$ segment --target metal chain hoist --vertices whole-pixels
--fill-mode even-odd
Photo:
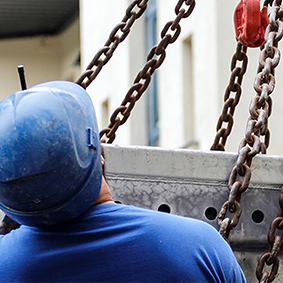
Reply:
[[[270,96],[274,90],[275,84],[274,74],[280,60],[280,52],[278,48],[278,42],[282,39],[283,33],[283,24],[282,20],[283,14],[283,9],[282,0],[271,0],[263,2],[265,6],[271,5],[271,12],[269,17],[270,23],[267,28],[265,37],[267,42],[262,49],[259,58],[259,63],[258,72],[255,79],[254,88],[256,92],[256,96],[252,99],[249,109],[250,116],[247,125],[244,139],[240,142],[238,159],[232,171],[228,182],[230,191],[228,199],[223,205],[218,216],[218,221],[220,228],[220,233],[228,240],[230,232],[238,223],[241,212],[241,208],[240,201],[242,193],[248,188],[251,176],[251,172],[250,168],[253,157],[260,153],[265,154],[269,143],[270,134],[268,128],[268,119],[271,113],[272,101]],[[279,260],[277,256],[279,250],[282,245],[282,236],[275,236],[275,229],[283,230],[283,199],[282,201],[283,188],[280,197],[280,209],[278,215],[271,224],[268,236],[270,246],[269,251],[262,256],[259,261],[256,274],[259,282],[272,282],[277,274],[279,264]],[[271,272],[263,271],[264,263],[271,266]],[[232,220],[225,216],[228,210],[233,214]]]
[[[260,12],[260,0],[241,0],[237,6],[234,15],[234,21],[236,37],[242,44],[248,47],[259,47],[265,44],[265,31],[268,24],[269,20],[267,12],[268,8],[264,5]]]
[[[82,74],[75,82],[81,86],[86,89],[98,75],[102,69],[104,65],[106,65],[111,58],[114,52],[120,43],[123,42],[130,32],[133,25],[136,20],[142,16],[145,11],[147,7],[148,0],[135,0],[127,7],[125,15],[120,23],[116,25],[110,34],[108,39],[105,44],[95,55],[92,60],[89,64],[86,69]],[[135,13],[135,8],[139,10]],[[118,34],[121,33],[121,35]]]
[[[135,104],[146,90],[150,83],[151,77],[155,71],[157,69],[161,66],[166,56],[165,50],[169,44],[171,44],[175,42],[179,36],[181,31],[180,22],[181,20],[190,16],[195,6],[195,0],[179,0],[175,8],[176,17],[174,21],[167,22],[161,32],[161,39],[158,44],[152,48],[147,57],[147,62],[141,71],[137,75],[132,86],[130,88],[121,104],[113,113],[110,118],[110,122],[107,128],[100,131],[100,138],[102,142],[112,143],[116,136],[116,132],[120,125],[124,124],[128,119]],[[186,9],[181,6],[187,5]]]
[[[223,109],[218,121],[216,131],[217,131],[213,145],[211,146],[211,150],[225,150],[225,145],[228,137],[231,133],[234,121],[233,117],[236,107],[240,100],[242,91],[241,86],[243,78],[247,68],[248,60],[246,53],[247,53],[247,47],[258,47],[262,45],[266,42],[264,36],[269,20],[267,13],[267,6],[264,6],[260,12],[260,0],[241,0],[235,9],[234,18],[234,22],[236,37],[238,41],[235,54],[233,55],[231,63],[231,73],[230,80],[225,92]]]
[[[249,136],[248,141],[250,141],[245,143],[246,146],[242,145],[240,147],[238,159],[236,165],[231,172],[228,184],[230,191],[228,201],[224,203],[219,213],[219,220],[220,232],[227,241],[231,230],[237,225],[241,213],[240,196],[248,187],[251,175],[250,166],[252,153],[250,152],[253,147],[253,141],[251,137],[251,133],[247,128],[246,137]],[[224,97],[224,104],[222,113],[219,118],[217,125],[217,131],[214,143],[211,148],[213,150],[225,150],[225,144],[233,126],[233,115],[236,107],[239,102],[242,90],[241,87],[243,76],[246,71],[248,59],[246,55],[247,47],[238,40],[237,49],[232,59],[231,68],[232,71],[229,85],[227,86]],[[237,6],[234,17],[235,21],[235,28],[236,34],[239,27],[247,31],[251,26],[256,28],[258,31],[261,24],[258,17],[256,17],[256,25],[254,22],[254,17],[249,17],[250,14],[252,15],[259,14],[260,11],[255,3],[259,5],[259,0],[245,2],[246,6],[243,5],[243,1]],[[255,32],[248,32],[248,35],[252,35],[248,40],[250,43],[258,41],[258,37]],[[241,15],[246,16],[239,20],[240,9],[255,9],[254,13],[242,11]],[[232,220],[225,216],[228,210],[233,214]],[[237,67],[237,59],[243,62],[241,67]],[[229,97],[232,91],[236,93],[235,98]],[[241,181],[235,181],[240,176]],[[226,122],[227,126],[222,126]],[[238,75],[236,82],[236,75]],[[257,141],[261,141],[258,138]]]

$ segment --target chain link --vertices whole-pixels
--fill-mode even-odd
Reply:
[[[128,119],[135,104],[146,90],[151,81],[151,77],[156,69],[160,67],[165,59],[166,55],[165,49],[166,49],[168,45],[174,43],[177,39],[181,31],[180,23],[181,19],[189,17],[193,10],[195,6],[195,0],[179,0],[175,8],[176,17],[174,21],[170,21],[166,24],[161,32],[161,39],[158,45],[154,46],[149,53],[147,58],[147,62],[141,71],[137,75],[134,81],[133,85],[128,91],[124,99],[119,107],[115,110],[110,119],[110,123],[107,128],[102,130],[100,133],[100,140],[103,142],[112,143],[116,136],[116,132],[120,125],[124,124]],[[186,8],[182,7],[186,5]]]
[[[270,134],[268,128],[268,119],[271,113],[272,103],[270,95],[273,91],[275,86],[274,71],[278,64],[280,59],[280,52],[277,47],[278,41],[282,38],[281,19],[283,15],[281,1],[273,0],[270,17],[270,23],[267,29],[266,36],[267,43],[262,48],[259,58],[259,65],[258,72],[255,79],[254,88],[256,92],[256,97],[252,99],[249,109],[250,116],[247,125],[244,139],[240,142],[238,158],[236,164],[231,173],[229,180],[229,186],[230,192],[228,202],[224,203],[219,214],[218,221],[220,228],[220,232],[227,241],[231,230],[237,225],[241,212],[240,198],[242,193],[248,188],[251,176],[250,168],[253,157],[259,153],[266,153],[266,148],[268,147]],[[277,272],[277,262],[275,259],[271,274],[267,276],[267,272],[258,272],[261,276],[263,281],[259,282],[269,282]],[[275,257],[276,251],[268,257],[266,256],[260,261],[266,261],[271,262],[270,256]],[[232,220],[225,216],[228,210],[234,215]],[[267,4],[271,2],[270,0]]]
[[[222,112],[218,120],[216,131],[217,131],[213,145],[211,146],[211,150],[218,150],[225,151],[225,144],[229,135],[230,135],[233,125],[233,117],[236,107],[239,103],[242,91],[241,86],[242,80],[247,68],[248,60],[246,53],[248,48],[244,46],[239,42],[237,44],[236,51],[232,58],[231,63],[231,72],[230,80],[225,92],[224,97],[224,104]],[[233,99],[231,93],[235,93]],[[237,66],[240,64],[241,62],[241,66]]]
[[[267,29],[267,41],[265,47],[262,51],[260,56],[258,74],[256,78],[254,87],[258,94],[258,98],[251,103],[253,117],[259,116],[260,118],[254,126],[259,134],[266,137],[262,148],[264,149],[268,146],[269,140],[269,132],[267,126],[267,120],[271,112],[271,99],[269,96],[273,91],[275,86],[274,71],[275,67],[279,64],[280,58],[280,52],[277,47],[279,42],[283,36],[283,24],[282,20],[283,14],[283,9],[282,0],[270,0],[263,3],[267,5],[271,5],[270,24]],[[283,243],[283,239],[282,235],[276,235],[276,230],[283,230],[283,188],[282,186],[279,199],[279,211],[277,216],[271,223],[268,234],[269,250],[261,256],[258,262],[256,273],[257,278],[260,283],[272,282],[276,277],[279,267],[278,253]],[[271,272],[264,271],[264,266],[266,265],[271,266]],[[261,107],[257,109],[256,106]]]
[[[114,52],[120,43],[127,37],[130,32],[131,28],[136,20],[142,16],[145,11],[147,7],[148,0],[136,0],[131,3],[127,9],[124,17],[121,22],[122,23],[117,24],[111,32],[108,39],[105,44],[105,46],[98,51],[89,64],[86,69],[82,74],[75,82],[81,86],[86,89],[92,82],[111,58]],[[133,11],[137,8],[137,12]],[[118,34],[121,33],[121,35]]]
[[[276,230],[283,230],[283,187],[282,187],[279,200],[279,204],[280,208],[277,216],[272,222],[270,226],[268,234],[269,250],[259,258],[259,259],[256,271],[256,275],[259,282],[272,282],[275,278],[278,271],[279,265],[278,253],[283,243],[283,237],[276,234]],[[272,267],[270,273],[264,270],[265,264]]]

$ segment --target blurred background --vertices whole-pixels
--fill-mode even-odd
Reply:
[[[186,148],[209,150],[214,140],[218,118],[222,111],[225,90],[231,75],[230,67],[231,59],[236,50],[236,42],[233,21],[233,13],[240,0],[197,0],[195,9],[189,18],[180,21],[182,31],[177,41],[166,48],[166,60],[155,73],[150,87],[136,105],[129,120],[118,129],[114,144],[125,145],[148,145],[175,148]],[[115,25],[121,22],[127,7],[133,1],[125,0],[48,0],[0,0],[0,95],[1,99],[21,89],[17,73],[17,65],[24,65],[28,86],[51,80],[67,80],[74,81],[85,69],[98,50],[103,47]],[[105,128],[113,111],[119,106],[138,73],[144,66],[149,50],[160,41],[160,32],[168,21],[174,20],[176,16],[174,12],[177,0],[150,0],[146,12],[133,26],[130,35],[119,45],[110,61],[104,67],[96,79],[87,89],[95,105],[100,129]],[[226,151],[237,152],[240,141],[244,137],[250,101],[256,94],[253,85],[258,66],[259,48],[249,48],[247,53],[249,58],[247,71],[242,84],[242,96],[235,113],[232,133],[227,142]],[[273,108],[269,123],[271,135],[268,153],[274,155],[283,155],[283,137],[281,120],[283,111],[283,67],[282,62],[275,70],[276,86],[272,94]]]

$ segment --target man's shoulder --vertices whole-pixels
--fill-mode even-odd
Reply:
[[[218,233],[214,227],[208,223],[202,220],[194,219],[196,218],[187,217],[169,213],[154,210],[135,206],[131,205],[120,205],[119,209],[122,216],[125,215],[126,218],[135,219],[139,219],[142,221],[144,220],[148,227],[150,224],[154,225],[155,229],[159,227],[163,228],[163,230],[165,226],[167,230],[172,228],[175,231],[179,229],[183,232],[191,231],[192,229],[197,230],[205,231],[213,233]]]

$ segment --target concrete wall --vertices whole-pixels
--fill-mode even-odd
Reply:
[[[26,79],[29,87],[45,81],[62,79],[67,80],[73,80],[77,78],[80,73],[80,67],[74,65],[79,55],[80,50],[79,23],[79,19],[77,19],[64,31],[58,35],[54,36],[48,36],[30,37],[18,39],[8,39],[0,40],[0,86],[0,97],[1,99],[21,89],[18,77],[17,66],[22,64],[25,68]]]
[[[236,48],[236,43],[233,22],[233,13],[239,0],[197,0],[195,9],[190,17],[181,21],[182,32],[177,41],[166,49],[167,56],[162,66],[157,70],[160,138],[159,145],[172,148],[192,144],[193,148],[208,150],[214,141],[217,121],[222,110],[224,93],[230,77],[230,62]],[[133,27],[130,35],[117,49],[113,57],[88,89],[93,99],[96,108],[100,127],[104,128],[108,123],[106,119],[121,102],[127,91],[132,84],[136,74],[143,66],[146,61],[146,55],[144,49],[143,19],[140,19]],[[126,8],[131,1],[121,0],[112,1],[86,0],[81,0],[81,26],[82,66],[83,70],[94,55],[104,44],[111,30],[123,18]],[[239,105],[236,110],[234,128],[226,146],[227,151],[237,151],[239,143],[244,136],[250,100],[255,96],[253,84],[258,64],[259,49],[248,49],[249,62],[248,69],[243,82],[243,94]],[[146,144],[146,108],[145,97],[135,105],[131,119],[117,131],[117,137],[114,143],[121,144]],[[283,104],[280,95],[283,84],[281,78],[283,70],[282,63],[276,70],[276,88],[272,96],[274,103],[272,114],[269,120],[269,125],[271,133],[271,141],[268,153],[282,155],[283,149],[281,145],[283,138],[280,122]],[[175,20],[174,9],[177,1],[167,0],[156,0],[157,6],[158,41],[163,27],[169,20]]]

